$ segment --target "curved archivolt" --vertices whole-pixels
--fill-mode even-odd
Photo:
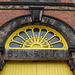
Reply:
[[[25,49],[68,49],[68,46],[65,40],[61,34],[57,31],[51,28],[46,26],[36,25],[29,25],[31,26],[26,26],[19,29],[12,33],[8,39],[5,44],[5,48],[10,49],[15,48],[13,49],[17,48],[18,50],[18,48]]]

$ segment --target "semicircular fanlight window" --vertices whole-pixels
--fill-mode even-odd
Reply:
[[[12,33],[6,42],[5,47],[6,48],[11,48],[9,49],[16,48],[31,49],[39,49],[37,48],[42,49],[68,49],[68,46],[65,40],[61,34],[57,31],[51,28],[46,26],[36,25],[32,25],[30,26],[26,26],[19,29]]]

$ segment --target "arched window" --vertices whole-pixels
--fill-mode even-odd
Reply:
[[[37,50],[35,49],[39,49],[42,50],[40,49],[56,50],[68,50],[68,45],[66,41],[62,35],[56,30],[48,26],[44,25],[29,25],[25,26],[21,28],[18,29],[11,34],[6,41],[5,46],[6,50],[8,49],[12,50],[11,49],[13,50],[20,49],[18,50],[22,49],[27,50],[33,49]],[[49,62],[51,61],[47,62],[16,62],[18,61],[14,62],[9,62],[11,61],[7,62],[5,66],[4,67],[3,71],[0,72],[0,75],[73,75],[71,69],[70,71],[70,67],[67,64],[67,62],[63,61],[64,62],[60,61],[59,62],[57,61],[52,62],[54,61]],[[16,56],[15,58],[17,58]],[[32,58],[34,58],[33,56]]]
[[[12,33],[6,42],[5,47],[5,48],[10,49],[17,49],[15,48],[24,49],[38,49],[36,48],[43,49],[63,49],[67,50],[68,48],[68,47],[67,43],[64,38],[59,32],[52,28],[42,25],[29,25],[31,26],[26,26],[19,29]]]

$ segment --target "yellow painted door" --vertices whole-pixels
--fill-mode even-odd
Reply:
[[[4,67],[3,71],[1,71],[0,75],[36,75],[36,63],[32,63],[26,62],[27,63],[23,62],[12,62],[14,63],[10,62],[9,63],[8,61]]]
[[[68,63],[62,62],[63,63],[53,62],[45,62],[41,63],[37,63],[37,75],[73,75],[72,71],[70,71],[70,67],[66,64]]]
[[[12,62],[14,63],[10,62],[7,62],[5,66],[4,67],[3,71],[0,72],[0,75],[73,75],[71,69],[70,71],[70,67],[66,64],[68,63],[62,62],[63,63],[53,62],[34,62],[36,63],[32,62],[28,63],[30,62]]]

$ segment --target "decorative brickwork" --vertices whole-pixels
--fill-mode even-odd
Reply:
[[[68,39],[69,43],[68,43],[69,45],[75,45],[75,33],[74,30],[67,24],[66,23],[56,18],[50,16],[47,16],[47,15],[43,15],[42,19],[41,19],[41,22],[49,24],[51,26],[52,25],[54,27],[58,28],[58,30],[60,30],[61,32],[64,33]],[[10,21],[5,24],[1,27],[0,34],[1,36],[0,36],[0,41],[2,45],[5,38],[10,31],[17,27],[18,28],[18,26],[22,26],[22,24],[29,23],[29,22],[32,22],[32,16],[31,15],[28,15],[28,16],[23,16],[12,20],[12,22]],[[40,14],[39,14],[40,15]],[[34,16],[34,15],[33,16]],[[40,17],[40,16],[39,16]],[[37,20],[37,19],[36,19]],[[35,21],[36,22],[36,21]],[[33,23],[32,23],[33,24]],[[69,34],[68,34],[69,33]]]

